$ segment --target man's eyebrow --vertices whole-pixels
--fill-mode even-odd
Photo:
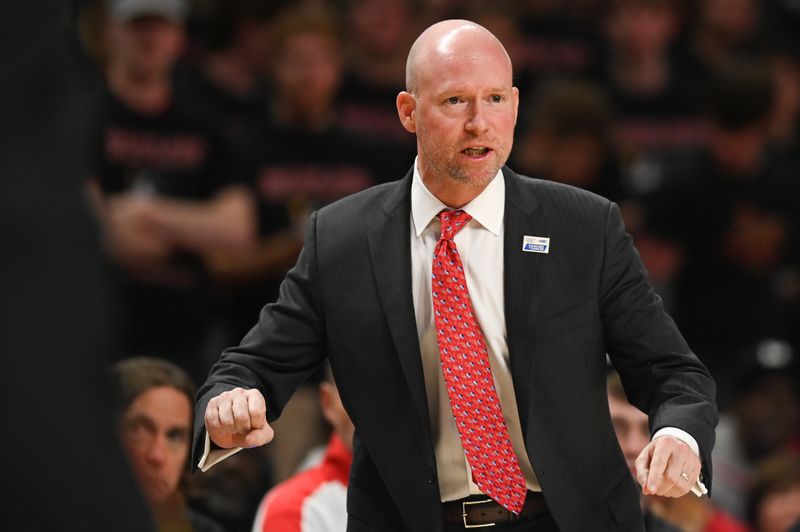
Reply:
[[[434,94],[441,95],[455,93],[463,92],[466,90],[466,86],[457,85],[446,85]]]
[[[435,93],[437,97],[443,97],[447,95],[457,94],[470,91],[469,87],[461,85],[454,85],[452,86],[446,86],[441,89]],[[503,94],[511,92],[509,87],[494,87],[485,91],[491,94]]]
[[[125,422],[126,424],[135,423],[147,423],[148,425],[155,426],[155,421],[151,417],[144,413],[140,413],[132,416],[128,418]]]

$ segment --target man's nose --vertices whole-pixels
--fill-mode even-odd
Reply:
[[[149,462],[156,464],[161,464],[166,460],[167,450],[167,443],[166,438],[158,434],[152,441],[146,452],[146,457]]]
[[[469,109],[469,114],[465,126],[465,130],[475,135],[483,134],[488,128],[488,123],[486,119],[486,112],[482,105],[482,102],[474,102]]]

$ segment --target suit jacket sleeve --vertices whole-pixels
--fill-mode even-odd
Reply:
[[[649,415],[651,434],[663,427],[669,426],[683,429],[694,437],[698,443],[703,467],[702,478],[707,487],[711,489],[711,451],[714,445],[717,414],[715,399],[715,385],[707,370],[687,345],[671,317],[664,311],[662,302],[647,280],[647,274],[630,236],[626,233],[618,207],[612,203],[608,209],[605,237],[605,250],[600,290],[601,306],[608,353],[621,378],[630,402]]]
[[[262,309],[258,322],[244,338],[239,346],[225,350],[210,372],[208,379],[198,391],[196,402],[192,465],[193,469],[202,453],[205,436],[204,413],[209,400],[223,392],[238,387],[247,389],[258,388],[267,401],[267,417],[270,422],[279,416],[295,389],[310,376],[323,360],[325,353],[322,311],[317,288],[316,243],[316,212],[311,217],[303,249],[296,264],[288,273],[280,288],[278,300]]]

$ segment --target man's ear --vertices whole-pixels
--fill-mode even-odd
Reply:
[[[514,108],[514,124],[517,124],[518,117],[519,95],[519,89],[516,87],[512,87],[512,96]]]
[[[322,381],[319,388],[320,404],[323,416],[328,423],[333,424],[333,417],[331,412],[332,406],[332,398],[333,390],[332,392],[333,385],[326,381]]]
[[[408,131],[412,133],[416,132],[415,116],[416,100],[413,95],[405,91],[401,91],[396,98],[396,104],[399,118],[403,127]]]

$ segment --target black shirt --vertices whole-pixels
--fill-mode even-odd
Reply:
[[[406,150],[398,149],[396,145],[347,131],[335,124],[321,131],[308,131],[265,124],[257,139],[257,143],[251,151],[252,180],[259,206],[262,235],[286,228],[292,223],[301,223],[310,212],[336,200],[377,184],[402,178],[411,166],[413,158]]]
[[[210,198],[224,186],[234,182],[226,156],[229,148],[221,134],[215,132],[213,124],[207,123],[182,100],[176,96],[164,111],[152,115],[144,114],[132,109],[116,97],[110,90],[106,89],[97,132],[94,173],[104,193],[112,194],[138,190],[142,192],[183,199],[201,200]]]

